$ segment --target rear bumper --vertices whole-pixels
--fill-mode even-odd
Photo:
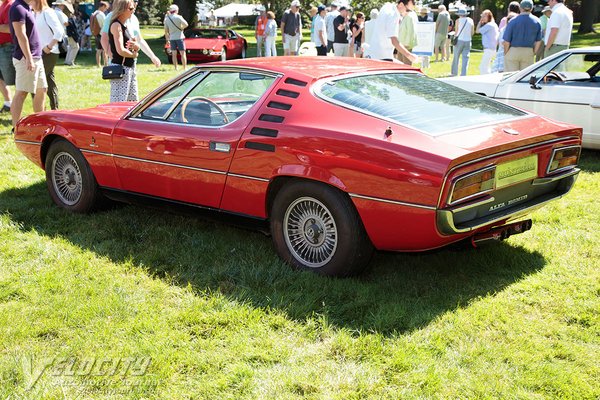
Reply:
[[[436,214],[436,221],[439,232],[444,235],[452,235],[474,231],[484,227],[507,222],[523,216],[544,205],[548,202],[561,197],[568,193],[574,185],[580,170],[575,168],[554,176],[536,179],[518,185],[499,194],[494,193],[494,197],[490,196],[469,203],[443,209],[437,209]]]

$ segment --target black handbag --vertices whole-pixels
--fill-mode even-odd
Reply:
[[[119,79],[123,78],[125,72],[124,67],[121,63],[116,65],[112,65],[104,66],[102,70],[102,78],[105,79]]]

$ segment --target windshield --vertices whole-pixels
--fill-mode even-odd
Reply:
[[[226,31],[218,29],[203,29],[201,30],[194,30],[190,31],[187,35],[188,38],[195,38],[216,39],[221,39],[226,38]]]
[[[524,112],[482,96],[474,94],[420,74],[399,72],[387,72],[339,79],[326,82],[317,90],[317,94],[336,103],[374,115],[395,121],[433,136],[437,136],[453,130],[502,121],[526,115]]]

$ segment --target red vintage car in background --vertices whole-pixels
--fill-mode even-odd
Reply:
[[[186,30],[184,42],[186,47],[187,61],[190,63],[201,63],[215,61],[224,61],[229,59],[246,58],[247,43],[244,37],[238,33],[232,30],[224,28],[196,28],[194,29]],[[172,62],[170,45],[168,42],[165,46],[165,53],[169,61]],[[181,61],[179,54],[178,61]]]
[[[577,179],[582,129],[532,114],[426,77],[419,70],[382,61],[321,57],[276,57],[224,62],[193,68],[154,91],[139,103],[113,103],[76,111],[56,110],[23,117],[16,128],[15,141],[20,151],[45,170],[50,194],[55,204],[72,212],[89,212],[104,197],[127,201],[152,201],[189,206],[269,223],[274,245],[280,256],[291,265],[328,275],[345,276],[359,273],[368,263],[374,249],[411,252],[437,248],[465,239],[479,241],[502,239],[530,228],[532,221],[520,219],[531,211],[567,193]]]

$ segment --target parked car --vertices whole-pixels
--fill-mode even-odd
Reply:
[[[556,120],[583,126],[583,148],[600,149],[600,47],[581,48],[569,49],[542,60],[519,72],[445,78],[441,80],[460,88],[492,98],[511,105],[517,106]]]
[[[247,43],[245,38],[240,34],[232,30],[224,28],[196,28],[194,29],[186,30],[184,42],[186,49],[187,61],[190,63],[201,63],[215,61],[224,61],[229,59],[246,58]],[[170,45],[168,42],[165,46],[165,53],[169,61],[172,62]],[[178,61],[181,61],[179,54]]]
[[[275,57],[219,62],[193,68],[160,87],[137,103],[113,103],[82,110],[60,110],[31,114],[16,124],[15,144],[30,160],[45,169],[49,194],[58,206],[73,212],[90,212],[104,196],[115,200],[153,202],[192,207],[268,224],[278,254],[292,266],[328,275],[345,276],[359,273],[368,263],[374,249],[411,252],[438,248],[467,238],[476,244],[486,240],[498,240],[529,229],[532,221],[521,219],[531,211],[567,193],[576,181],[581,143],[581,128],[556,122],[462,90],[426,76],[418,70],[399,64],[364,59],[338,58],[334,64],[328,57]]]

